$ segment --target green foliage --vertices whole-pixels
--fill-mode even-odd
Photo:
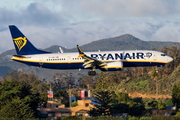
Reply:
[[[158,101],[152,101],[148,103],[148,106],[154,108],[162,110],[162,109],[166,109],[166,104],[162,102],[162,100]]]
[[[112,103],[112,95],[113,93],[109,91],[97,90],[93,92],[94,94],[94,96],[93,96],[95,100],[92,101],[97,104],[94,105],[96,108],[91,109],[89,112],[90,115],[92,116],[107,115],[110,113],[108,112],[111,106],[110,105],[111,101]]]
[[[74,107],[78,105],[77,101],[73,101],[75,102],[71,103],[71,107]]]
[[[148,82],[148,80],[142,80],[138,82],[139,86],[145,86]]]
[[[155,116],[151,118],[153,119],[151,120],[179,120],[180,118],[180,117],[176,116]]]
[[[33,93],[42,93],[46,92],[49,88],[46,82],[47,81],[40,81],[36,75],[32,72],[31,73],[27,73],[15,70],[7,74],[4,78],[6,81],[16,80],[16,81],[25,83],[31,86],[33,88],[31,89]]]
[[[79,88],[88,89],[94,89],[95,87],[95,79],[91,76],[83,75],[79,73],[78,76],[79,77],[80,77],[78,80],[79,84]]]
[[[94,97],[96,101],[92,101],[94,102],[98,104],[99,105],[95,105],[96,108],[91,109],[89,112],[89,113],[91,116],[95,116],[108,115],[109,113],[113,115],[113,114],[120,113],[127,113],[133,116],[141,116],[145,109],[144,105],[142,101],[142,99],[135,99],[133,100],[137,102],[133,102],[129,97],[128,94],[124,93],[120,93],[116,95],[112,92],[99,90],[99,91],[94,92]],[[128,102],[127,104],[123,103],[120,102],[124,101]],[[117,102],[111,101],[114,99],[118,101],[119,102]],[[119,94],[119,98],[118,96]],[[113,102],[113,104],[111,103]]]
[[[133,117],[129,116],[128,119],[129,120],[139,120],[139,118],[132,116]]]
[[[180,110],[178,110],[175,115],[176,116],[180,116]]]
[[[166,102],[166,106],[173,105],[172,99],[167,99]]]
[[[5,81],[14,81],[14,80],[21,83],[28,85],[31,87],[30,90],[31,93],[35,95],[36,94],[39,98],[40,99],[38,104],[41,106],[42,105],[46,102],[44,101],[47,101],[47,91],[49,88],[47,82],[43,79],[42,81],[38,79],[38,78],[33,72],[27,73],[20,71],[15,70],[7,74],[4,78]],[[36,109],[35,107],[37,106],[35,106],[34,109]]]
[[[180,76],[180,70],[179,69],[175,69],[172,73],[172,76]]]
[[[148,106],[154,108],[158,108],[158,104],[157,106],[158,102],[156,101],[152,101],[148,103]]]
[[[69,96],[66,90],[58,89],[58,90],[54,92],[54,98],[58,100],[58,102],[63,103],[61,104],[65,104],[65,106],[69,106]]]
[[[138,120],[153,120],[152,117],[140,117],[140,119]]]
[[[130,99],[129,95],[127,93],[119,92],[115,94],[114,93],[113,98],[116,102],[117,103],[127,103]]]
[[[32,108],[30,108],[30,104],[25,101],[25,99],[15,98],[17,99],[14,99],[10,102],[3,106],[2,107],[0,110],[0,118],[33,118],[34,116],[35,110],[34,112]]]
[[[134,102],[141,103],[143,104],[143,99],[142,98],[136,97],[137,98],[132,98],[133,103]]]
[[[130,99],[129,95],[126,93],[117,93],[116,96],[117,94],[117,98],[119,102],[124,102],[122,101],[126,102]]]
[[[39,101],[40,101],[39,96],[38,94],[33,94],[31,91],[31,86],[23,82],[11,81],[4,81],[4,83],[0,84],[0,95],[1,93],[0,100],[0,118],[31,118],[35,117],[36,113],[36,111]]]
[[[175,84],[172,91],[172,101],[175,106],[176,104],[176,109],[179,109],[180,107],[180,85]]]
[[[108,77],[107,76],[108,74],[104,72],[100,72],[98,75],[98,77],[96,81],[97,81],[96,84],[96,89],[106,90],[111,84],[111,83]]]
[[[161,109],[166,109],[166,104],[161,101],[158,101],[158,109],[163,110]]]
[[[153,70],[151,74],[151,75],[153,78],[157,77],[158,73],[157,70]]]
[[[128,116],[127,120],[179,120],[180,118],[180,117],[176,116],[175,117],[173,116],[156,116],[144,117],[140,117]],[[88,120],[126,120],[121,117],[107,116],[99,116],[97,117],[89,117],[85,119]]]
[[[101,72],[94,78],[86,76],[80,77],[82,78],[79,82],[79,86],[85,88],[95,88],[96,83],[96,89],[101,89],[98,91],[104,91],[104,93],[101,92],[98,93],[97,97],[101,98],[97,103],[100,105],[91,111],[95,116],[100,115],[106,115],[108,110],[114,110],[114,113],[119,112],[123,109],[127,110],[127,106],[129,106],[129,111],[131,115],[138,115],[137,111],[142,111],[143,107],[143,102],[139,99],[130,99],[126,93],[117,93],[117,91],[126,92],[128,93],[131,92],[149,93],[152,94],[156,92],[156,81],[158,88],[158,94],[171,94],[172,86],[176,83],[178,84],[173,87],[172,96],[172,100],[175,105],[180,106],[180,94],[179,96],[180,90],[179,85],[180,66],[178,66],[180,62],[180,48],[174,46],[170,48],[163,48],[162,51],[173,57],[174,61],[161,68],[158,68],[158,75],[155,67],[150,67],[126,68],[122,71],[112,72],[106,72],[108,73]],[[0,110],[5,111],[9,110],[9,112],[13,105],[17,108],[20,106],[24,106],[24,112],[26,113],[28,112],[30,116],[35,114],[34,111],[36,108],[37,100],[42,102],[47,100],[47,94],[46,92],[49,88],[46,80],[44,81],[40,81],[37,76],[32,73],[27,74],[23,72],[13,71],[5,76],[5,81],[11,81],[14,79],[23,84],[27,87],[23,87],[13,83],[10,87],[8,83],[5,88],[0,88],[0,90],[2,89],[2,93],[0,97]],[[59,88],[66,89],[70,83],[74,88],[74,78],[72,73],[68,73],[64,74],[56,74],[53,78],[53,83],[52,85],[55,91],[53,96],[67,106],[69,105],[69,97],[66,91],[59,91],[58,92]],[[151,107],[162,109],[165,108],[164,101],[157,102],[152,102]],[[116,89],[116,94],[110,93],[112,95],[105,93],[107,90],[111,91]],[[168,100],[169,102],[165,104],[171,105],[172,101]],[[103,106],[104,112],[100,109],[103,105]],[[158,77],[157,81],[153,80],[153,78],[157,78]],[[122,104],[122,103],[130,102],[127,104]],[[13,108],[11,112],[15,112]],[[34,110],[31,113],[31,108]],[[30,89],[28,92],[26,88]],[[77,90],[73,92],[78,93]],[[0,87],[4,84],[3,82]],[[20,86],[16,88],[15,86]],[[13,104],[18,104],[16,106]],[[3,115],[3,113],[0,114]]]
[[[144,104],[131,101],[132,102],[128,102],[129,108],[129,115],[134,116],[141,116],[143,113],[145,109]]]
[[[75,85],[75,81],[74,83],[75,79],[75,78],[73,74],[74,73],[68,72],[65,73],[61,74],[57,74],[53,76],[52,81],[53,79],[52,85],[53,83],[53,90],[57,91],[59,89],[63,89],[64,90],[68,88],[70,84],[71,87]]]
[[[62,119],[64,120],[82,120],[81,117],[73,116],[68,116],[64,118]]]
[[[87,120],[124,120],[124,119],[120,117],[108,116],[99,116],[95,117],[89,117],[85,119]]]
[[[39,105],[44,103],[48,100],[47,93],[48,92],[41,92],[43,93],[38,93],[39,95],[40,101]]]
[[[111,115],[115,114],[116,113],[128,113],[129,111],[129,106],[128,105],[124,103],[119,103],[121,104],[116,104],[111,107],[110,111]]]

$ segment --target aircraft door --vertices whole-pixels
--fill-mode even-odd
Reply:
[[[157,60],[157,56],[154,52],[153,55],[153,60]]]
[[[68,63],[71,63],[71,56],[68,56],[67,59]]]

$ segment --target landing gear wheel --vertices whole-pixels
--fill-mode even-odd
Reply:
[[[89,71],[88,74],[90,76],[95,76],[96,75],[96,71]]]

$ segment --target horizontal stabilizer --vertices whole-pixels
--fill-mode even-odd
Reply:
[[[13,55],[14,57],[23,58],[29,58],[21,55],[20,55]]]

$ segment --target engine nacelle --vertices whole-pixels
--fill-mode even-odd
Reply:
[[[107,71],[118,71],[122,70],[123,66],[123,63],[119,61],[115,61],[117,62],[113,62],[107,63]]]

